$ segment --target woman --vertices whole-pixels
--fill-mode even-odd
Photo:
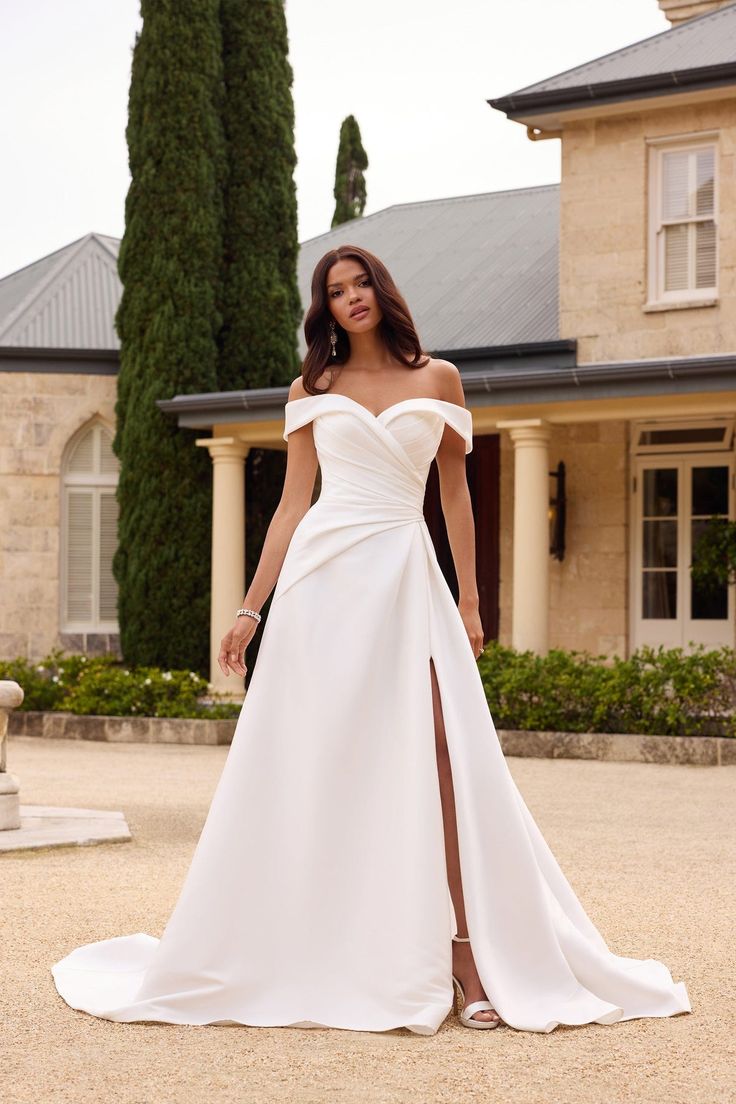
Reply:
[[[406,304],[382,262],[364,249],[346,245],[326,253],[315,269],[305,331],[309,350],[284,410],[288,457],[283,493],[267,533],[259,565],[218,657],[224,674],[246,675],[244,652],[260,618],[259,610],[275,587],[258,657],[227,759],[180,896],[160,941],[142,933],[79,947],[52,968],[59,993],[74,1007],[108,1019],[386,1030],[402,1026],[423,1035],[436,1032],[452,1007],[455,983],[463,1026],[551,1032],[558,1024],[602,1023],[691,1011],[686,989],[661,962],[612,955],[558,866],[507,769],[475,662],[484,645],[475,578],[473,522],[464,459],[472,447],[472,422],[456,367],[423,353]],[[437,457],[441,498],[459,584],[456,606],[440,569],[422,511],[428,469]],[[310,506],[318,463],[322,479],[320,498]]]

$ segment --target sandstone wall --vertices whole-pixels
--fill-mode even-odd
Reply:
[[[63,636],[59,633],[61,463],[65,447],[73,434],[97,414],[113,429],[117,377],[60,373],[0,372],[0,623],[0,659],[39,659],[57,645],[72,651],[106,651],[117,647],[117,637]]]
[[[577,338],[579,363],[733,353],[736,348],[736,100],[723,100],[712,103],[567,124],[562,141],[560,257],[560,284],[561,338]],[[717,215],[719,228],[719,301],[717,305],[670,309],[649,314],[642,309],[647,301],[648,149],[645,138],[680,136],[711,130],[719,130],[720,196]]]

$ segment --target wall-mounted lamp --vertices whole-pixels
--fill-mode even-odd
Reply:
[[[549,551],[552,556],[560,561],[564,560],[565,545],[566,492],[565,487],[565,462],[560,460],[555,471],[550,471],[549,475],[557,480],[556,495],[550,499],[548,514],[550,525],[550,540]]]

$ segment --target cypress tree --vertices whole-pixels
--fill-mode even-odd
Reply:
[[[223,320],[220,335],[219,383],[222,390],[274,386],[291,382],[298,368],[297,331],[302,312],[296,277],[298,250],[296,194],[293,175],[296,159],[294,144],[294,108],[290,89],[294,75],[288,59],[288,39],[283,0],[262,0],[248,5],[239,0],[221,0],[225,99],[223,113],[228,169],[225,197],[222,310]]]
[[[219,337],[220,353],[218,379],[221,391],[289,384],[300,368],[296,333],[303,313],[297,283],[298,238],[296,193],[293,176],[296,159],[294,144],[294,110],[291,92],[293,72],[288,59],[288,36],[283,0],[264,0],[246,5],[240,0],[221,0],[225,100],[223,114],[228,170],[225,198],[222,304],[223,321]],[[246,576],[249,581],[258,562],[266,530],[281,493],[285,469],[285,451],[251,448],[246,463]],[[253,667],[261,630],[249,648],[249,670]]]
[[[222,49],[217,0],[141,0],[143,25],[134,47],[127,132],[131,181],[126,200],[126,224],[118,264],[124,291],[115,321],[121,341],[114,450],[122,463],[118,487],[119,541],[113,564],[119,590],[118,607],[123,655],[129,663],[187,667],[208,675],[210,586],[211,462],[206,450],[194,445],[195,432],[181,429],[155,405],[156,399],[217,389],[217,334],[220,322],[216,300],[222,253],[222,193],[226,164],[220,111],[223,91]]]
[[[368,166],[368,159],[362,143],[358,122],[352,114],[344,119],[341,126],[336,168],[334,195],[336,203],[331,225],[332,228],[362,215],[366,202],[366,185],[364,173]]]

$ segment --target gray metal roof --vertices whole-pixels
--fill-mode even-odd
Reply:
[[[595,95],[596,86],[620,82],[628,82],[657,77],[663,78],[691,72],[694,77],[697,72],[736,65],[736,2],[723,8],[692,19],[658,34],[506,95],[489,101],[494,106],[506,111],[532,104],[556,93]],[[553,98],[560,104],[561,94]]]
[[[90,234],[0,280],[0,345],[6,347],[22,347],[71,349],[118,349],[119,341],[114,326],[114,316],[123,289],[117,273],[118,239],[94,233]]]
[[[299,250],[298,283],[305,311],[310,301],[311,274],[319,257],[339,243],[360,244],[378,255],[387,265],[407,301],[424,347],[433,352],[555,341],[558,336],[558,280],[559,186],[551,185],[394,205],[303,242]],[[113,318],[122,290],[116,265],[119,240],[91,233],[84,238],[0,280],[0,347],[46,349],[117,350],[119,345]],[[307,351],[301,325],[298,332],[301,356]]]
[[[338,244],[358,244],[375,253],[386,264],[408,304],[423,346],[432,352],[555,340],[558,336],[558,303],[559,185],[549,185],[395,205],[344,224],[301,244],[298,272],[300,293],[305,310],[311,299],[311,276],[319,257]],[[300,328],[300,351],[303,356],[307,348]]]

